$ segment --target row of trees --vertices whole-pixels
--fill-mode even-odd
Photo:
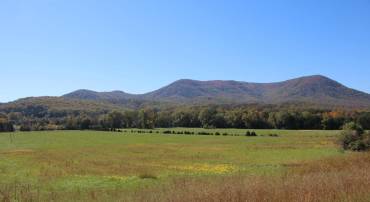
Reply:
[[[223,106],[213,106],[199,107],[181,107],[162,109],[146,108],[138,110],[116,111],[105,113],[86,112],[58,113],[55,112],[51,113],[45,112],[42,116],[39,112],[35,115],[31,114],[22,114],[22,112],[14,112],[8,113],[8,116],[3,117],[2,122],[11,123],[18,126],[20,130],[47,130],[64,129],[75,130],[73,129],[114,130],[120,128],[150,128],[161,127],[165,128],[174,127],[192,127],[215,128],[235,128],[258,129],[323,129],[328,130],[341,129],[344,124],[350,122],[354,122],[360,124],[365,129],[370,129],[370,112],[344,111],[337,110],[329,111],[328,110],[287,108],[275,107],[261,107],[241,106],[237,107]],[[59,115],[64,113],[64,116]]]
[[[157,115],[156,125],[160,127],[193,127],[216,128],[242,128],[265,129],[270,129],[274,128],[279,129],[323,129],[328,130],[341,129],[345,123],[353,121],[359,123],[366,129],[370,129],[370,112],[364,112],[329,111],[321,110],[308,110],[286,109],[277,110],[275,109],[253,109],[240,107],[236,108],[208,107],[203,108],[193,108],[170,111],[160,111]]]
[[[157,113],[154,109],[143,109],[138,111],[123,111],[125,112],[114,111],[104,115],[90,117],[92,116],[83,115],[75,117],[76,116],[70,116],[66,118],[66,125],[65,129],[82,129],[82,130],[86,129],[103,130],[115,130],[121,128],[148,128],[148,129],[156,127]]]

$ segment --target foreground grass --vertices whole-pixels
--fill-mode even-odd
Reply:
[[[65,131],[0,134],[0,199],[6,200],[24,200],[28,199],[46,201],[52,200],[63,201],[88,201],[92,200],[109,201],[134,201],[180,201],[176,196],[184,198],[194,189],[198,189],[197,195],[199,199],[211,198],[208,192],[220,192],[223,186],[232,187],[235,182],[240,188],[240,193],[252,181],[259,179],[261,183],[267,181],[279,181],[279,176],[286,176],[288,171],[302,167],[324,158],[337,158],[341,159],[346,156],[336,147],[335,142],[338,131],[295,131],[273,130],[256,130],[260,136],[256,137],[232,136],[198,136],[151,134],[133,134],[128,130],[122,133],[84,131]],[[218,132],[243,135],[246,130],[229,129],[217,130]],[[269,133],[277,133],[280,137],[268,137]],[[182,130],[203,131],[203,129],[178,129],[173,130]],[[197,201],[195,197],[187,201]],[[159,186],[161,190],[152,190]],[[216,130],[206,130],[212,133]],[[171,196],[176,198],[167,198]]]
[[[176,179],[169,185],[158,188],[150,189],[140,192],[134,194],[130,200],[135,201],[165,201],[188,202],[208,202],[225,201],[242,202],[249,201],[253,202],[268,201],[284,202],[289,201],[297,201],[328,202],[336,201],[351,202],[366,202],[370,200],[370,153],[358,154],[353,154],[343,157],[333,157],[322,160],[315,161],[290,169],[284,174],[277,176],[238,176],[220,177],[197,179],[182,178]]]

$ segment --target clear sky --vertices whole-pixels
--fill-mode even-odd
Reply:
[[[178,79],[185,78],[203,80],[235,80],[257,82],[274,82],[305,75],[318,74],[325,75],[346,85],[370,93],[370,0],[364,0],[221,0],[167,0],[9,0],[0,0],[0,103],[27,96],[60,95],[81,88],[100,91],[121,90],[131,93],[144,93],[158,88]]]

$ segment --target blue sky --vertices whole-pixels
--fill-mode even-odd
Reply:
[[[284,80],[305,75],[320,74],[330,77],[346,85],[370,93],[370,0],[279,0],[239,0],[185,0],[181,1],[169,0],[130,0],[0,0],[0,70],[1,74],[0,103],[27,96],[60,95],[81,88],[101,91],[120,90],[132,93],[144,93],[158,88],[178,79],[185,78],[204,80],[220,79],[259,82],[270,82]]]

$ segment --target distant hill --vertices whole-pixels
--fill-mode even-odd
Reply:
[[[79,99],[92,100],[107,100],[111,101],[116,100],[123,100],[133,98],[136,96],[123,92],[124,91],[101,92],[99,92],[83,89],[81,90],[78,90],[65,95],[62,97],[69,98]]]
[[[53,111],[92,111],[101,112],[115,110],[119,110],[123,108],[113,104],[104,102],[99,102],[87,100],[79,99],[71,99],[60,97],[30,97],[21,99],[15,101],[0,105],[0,111],[5,112],[23,112],[28,111],[32,114],[36,111],[46,111],[44,110]]]
[[[201,81],[185,79],[179,80],[169,85],[155,91],[139,95],[128,94],[121,91],[105,92],[98,92],[86,90],[79,90],[62,96],[68,98],[80,99],[98,101],[106,101],[123,105],[130,100],[134,100],[144,102],[165,102],[187,104],[236,104],[251,103],[274,104],[280,104],[290,102],[302,102],[328,106],[359,107],[370,107],[370,95],[366,93],[351,89],[333,80],[321,75],[310,76],[293,79],[281,82],[269,83],[254,83],[234,81],[224,81],[220,80],[210,81]]]
[[[0,112],[36,111],[41,109],[51,111],[78,111],[76,112],[90,111],[101,112],[114,110],[135,109],[139,109],[147,106],[164,107],[171,107],[179,105],[238,104],[247,104],[256,103],[261,105],[268,104],[272,104],[298,106],[302,105],[317,108],[335,108],[339,107],[352,108],[363,108],[370,109],[370,95],[366,93],[351,89],[329,78],[319,75],[310,76],[293,79],[281,82],[269,83],[254,83],[234,81],[224,81],[220,80],[210,81],[201,81],[185,79],[179,80],[155,91],[138,95],[126,93],[121,91],[103,92],[97,92],[89,90],[80,90],[69,93],[60,97],[35,97],[20,99],[12,102],[0,104]]]
[[[136,109],[149,105],[159,105],[158,101],[142,99],[142,96],[140,95],[129,94],[122,91],[100,92],[93,91],[84,89],[82,89],[64,95],[60,98],[68,99],[81,100],[87,100],[96,102],[100,102],[109,103],[114,105],[117,107],[122,107],[127,108]]]

